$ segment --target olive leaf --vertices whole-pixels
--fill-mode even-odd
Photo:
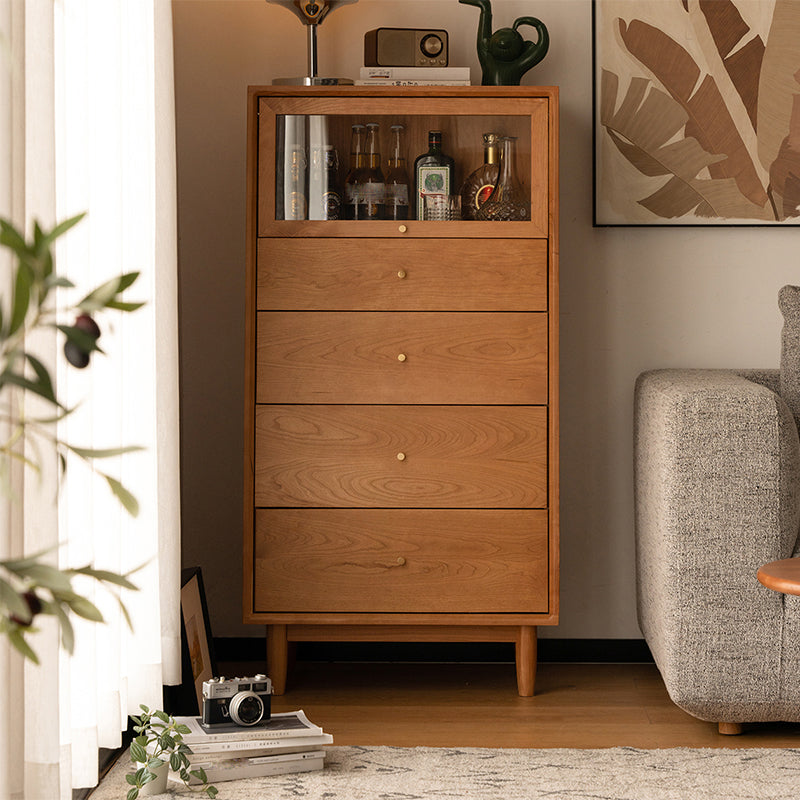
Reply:
[[[75,288],[71,280],[56,273],[53,246],[56,240],[80,222],[85,215],[78,214],[57,224],[49,231],[35,221],[31,236],[27,237],[8,220],[0,218],[0,247],[10,250],[14,257],[14,269],[7,282],[11,289],[10,303],[0,299],[0,392],[15,388],[34,394],[46,401],[56,411],[31,418],[21,416],[12,420],[9,438],[0,444],[0,473],[5,473],[7,462],[17,459],[39,473],[43,446],[52,446],[62,477],[67,467],[67,454],[87,462],[137,451],[141,447],[85,448],[60,441],[52,427],[74,410],[63,405],[58,398],[58,388],[44,362],[24,347],[30,333],[44,326],[57,329],[71,347],[86,355],[101,351],[97,344],[97,337],[78,325],[55,324],[56,313],[92,314],[109,308],[124,312],[137,310],[143,303],[123,301],[120,295],[137,281],[139,272],[128,272],[102,284],[86,295],[80,303],[56,308],[48,298],[55,288]],[[71,580],[77,575],[83,575],[113,590],[128,625],[132,627],[130,616],[119,595],[119,589],[137,590],[127,576],[89,567],[63,570],[46,562],[47,550],[21,558],[0,560],[0,631],[25,658],[38,663],[36,654],[27,639],[38,631],[32,624],[38,614],[54,616],[60,625],[62,647],[71,654],[75,642],[71,614],[95,622],[103,622],[102,614],[93,602],[73,590]],[[116,479],[98,472],[125,509],[134,516],[139,512],[135,496]],[[22,440],[26,446],[23,451],[18,445]]]

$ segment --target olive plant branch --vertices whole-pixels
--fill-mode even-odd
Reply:
[[[10,250],[14,257],[11,298],[7,307],[0,301],[0,399],[5,394],[0,420],[10,433],[0,447],[0,476],[11,494],[8,465],[17,460],[41,476],[42,446],[53,449],[63,478],[69,457],[77,457],[105,481],[127,512],[136,517],[139,507],[135,497],[115,478],[100,470],[94,461],[143,449],[137,446],[98,449],[82,447],[60,440],[52,427],[76,410],[61,403],[48,367],[26,348],[29,337],[36,329],[51,328],[63,334],[65,359],[76,369],[88,367],[92,353],[103,352],[97,344],[102,332],[93,315],[108,309],[132,313],[144,304],[124,301],[119,296],[137,280],[138,272],[125,273],[96,287],[76,303],[60,309],[54,299],[56,289],[75,289],[75,284],[55,272],[53,250],[55,240],[81,221],[84,213],[65,220],[46,232],[36,221],[29,239],[10,222],[0,217],[0,247]],[[38,658],[26,638],[37,630],[33,623],[38,614],[54,615],[60,625],[62,646],[71,654],[74,646],[74,633],[70,617],[71,613],[94,622],[103,622],[102,614],[90,600],[72,589],[72,580],[80,575],[92,579],[114,593],[129,627],[132,621],[117,591],[138,589],[127,576],[88,566],[62,570],[44,561],[52,552],[48,550],[24,558],[0,560],[0,631],[24,657],[38,663]],[[23,398],[26,391],[39,397],[54,409],[53,416],[26,417]],[[58,315],[63,312],[77,315],[73,325],[58,324]],[[13,392],[21,392],[18,410],[11,407]]]

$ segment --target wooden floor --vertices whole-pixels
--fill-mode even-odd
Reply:
[[[298,662],[290,672],[286,695],[273,697],[273,711],[304,710],[309,718],[332,734],[337,745],[451,746],[553,748],[601,748],[619,746],[646,748],[687,747],[800,747],[800,724],[775,723],[747,726],[740,736],[720,736],[715,725],[695,719],[672,704],[655,666],[648,664],[539,664],[536,696],[527,699],[517,696],[514,664],[419,664]],[[223,674],[251,674],[258,669],[246,664],[227,664]]]

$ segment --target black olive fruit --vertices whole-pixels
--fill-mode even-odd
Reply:
[[[68,363],[77,368],[82,369],[89,365],[90,359],[89,353],[80,348],[76,343],[71,340],[67,340],[64,345],[64,353]]]
[[[67,360],[71,365],[79,369],[85,368],[90,363],[90,352],[86,351],[75,342],[68,338],[64,345],[64,353]],[[82,331],[95,340],[99,338],[101,333],[100,329],[91,316],[85,313],[81,313],[75,320],[74,327]]]
[[[88,314],[82,313],[76,319],[74,327],[78,328],[86,333],[96,340],[100,337],[101,333],[100,329],[92,317]]]
[[[31,625],[35,616],[41,612],[42,608],[42,604],[40,599],[33,590],[23,593],[22,597],[28,607],[30,615],[30,619],[23,619],[13,614],[9,617],[10,621],[22,627],[27,627]]]

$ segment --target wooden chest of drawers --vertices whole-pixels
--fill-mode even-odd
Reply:
[[[519,693],[534,693],[536,627],[558,620],[557,363],[557,90],[514,87],[392,90],[358,87],[301,89],[251,88],[249,113],[248,294],[246,333],[244,556],[244,621],[268,625],[268,667],[277,692],[284,690],[289,642],[302,640],[515,641]],[[324,115],[332,132],[365,117],[404,122],[410,135],[434,126],[447,131],[455,159],[471,169],[480,164],[480,132],[504,126],[525,146],[523,182],[531,196],[531,221],[506,223],[283,220],[275,205],[277,132],[283,115]],[[347,142],[332,136],[344,154]]]

